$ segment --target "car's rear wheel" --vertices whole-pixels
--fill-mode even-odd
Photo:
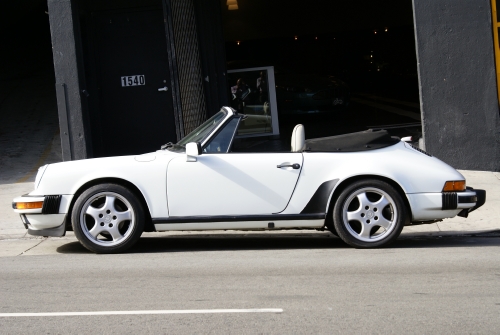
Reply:
[[[143,231],[145,218],[144,211],[140,202],[132,191],[121,185],[108,183],[110,184],[102,184],[91,187],[82,193],[75,202],[72,213],[72,224],[75,235],[83,246],[89,250],[98,253],[116,253],[125,251],[137,242]]]
[[[346,187],[339,196],[334,207],[333,213],[334,227],[339,236],[343,241],[352,246],[358,248],[368,248],[385,246],[397,239],[409,217],[405,203],[397,190],[392,186],[386,182],[374,179],[367,179],[358,181]]]

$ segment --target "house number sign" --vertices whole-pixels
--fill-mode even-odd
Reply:
[[[121,79],[121,86],[123,87],[134,86],[138,86],[145,85],[145,75],[134,75],[132,76],[122,76]]]

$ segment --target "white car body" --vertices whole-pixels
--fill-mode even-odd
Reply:
[[[192,158],[184,152],[160,150],[142,155],[89,159],[52,164],[41,167],[37,176],[34,190],[28,194],[14,199],[13,203],[46,201],[47,196],[60,196],[59,206],[48,213],[46,209],[14,209],[22,218],[31,235],[62,236],[66,230],[66,226],[75,197],[90,185],[106,182],[116,182],[137,190],[143,198],[148,213],[156,231],[184,230],[241,229],[319,228],[325,227],[325,221],[334,192],[354,178],[375,177],[392,183],[402,191],[410,209],[412,222],[421,222],[454,217],[465,209],[472,209],[476,204],[476,192],[470,189],[457,193],[457,208],[443,209],[443,187],[445,182],[465,180],[464,176],[453,168],[436,158],[423,153],[404,142],[400,142],[380,149],[357,152],[312,152],[232,153],[203,153]],[[201,144],[202,148],[235,113],[231,108],[224,108],[226,117]],[[300,168],[295,169],[291,167],[277,168],[279,164],[299,164]],[[468,203],[459,199],[473,199]]]

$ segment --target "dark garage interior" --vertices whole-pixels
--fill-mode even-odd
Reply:
[[[417,66],[411,1],[334,2],[330,1],[311,1],[306,4],[298,1],[253,1],[237,0],[238,10],[230,10],[228,5],[231,1],[221,0],[227,65],[229,70],[262,66],[274,66],[280,131],[285,140],[297,122],[305,123],[307,137],[327,136],[379,127],[389,128],[393,135],[402,136],[413,135],[418,138],[421,133]],[[317,100],[307,104],[296,97],[307,91],[318,92],[312,97]],[[228,86],[236,85],[237,76],[230,76]],[[252,90],[253,79],[251,83],[246,83]]]
[[[0,174],[0,181],[23,181],[24,176],[32,170],[37,163],[61,161],[61,150],[55,89],[54,68],[51,45],[51,39],[46,0],[22,0],[20,1],[10,1],[2,5],[2,10],[0,14],[0,43],[1,47],[0,64],[0,140],[0,166],[2,170]]]
[[[389,95],[418,102],[417,70],[415,50],[412,4],[411,0],[403,1],[372,1],[363,3],[326,1],[310,1],[305,7],[300,1],[251,1],[239,0],[239,10],[227,10],[226,1],[222,1],[223,23],[227,61],[252,60],[289,68],[299,72],[332,75],[348,82],[355,91],[370,91],[381,94]],[[409,84],[401,86],[405,81]]]

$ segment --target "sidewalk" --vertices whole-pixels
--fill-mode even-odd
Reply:
[[[485,189],[487,192],[487,199],[485,205],[476,211],[470,214],[467,219],[459,217],[432,224],[405,227],[401,236],[434,236],[455,235],[472,234],[491,231],[500,230],[500,173],[490,172],[468,171],[459,171],[467,178],[467,185],[480,189]],[[13,212],[11,205],[12,199],[17,196],[30,192],[33,187],[33,182],[27,182],[23,183],[7,184],[0,185],[0,239],[34,239],[37,237],[27,235],[25,230],[17,214]],[[207,234],[226,234],[241,233],[234,231],[222,231],[218,232],[213,231],[205,233]],[[188,234],[183,232],[174,232],[170,233],[160,233],[163,235],[169,235]],[[312,233],[312,231],[280,231],[299,233],[297,232]],[[145,233],[145,235],[158,236],[158,233]],[[74,238],[73,233],[69,232],[67,238]],[[202,232],[197,232],[197,234],[206,234]],[[245,232],[245,234],[253,234],[250,232]]]

